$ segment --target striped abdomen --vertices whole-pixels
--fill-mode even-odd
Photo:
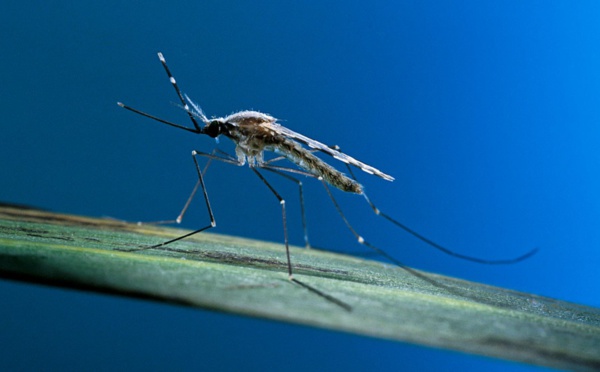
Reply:
[[[322,178],[331,185],[345,192],[350,192],[358,194],[363,194],[362,186],[357,182],[323,161],[294,141],[288,139],[284,139],[271,144],[272,149],[276,152],[284,156],[299,167],[308,172]]]

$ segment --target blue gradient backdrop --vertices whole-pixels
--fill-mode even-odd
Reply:
[[[512,257],[536,246],[542,250],[536,257],[514,266],[492,267],[465,262],[441,254],[372,215],[361,197],[338,195],[352,222],[368,239],[413,267],[593,306],[600,306],[598,264],[600,253],[600,150],[600,4],[596,1],[478,1],[335,2],[222,1],[200,2],[8,2],[0,15],[0,113],[2,129],[0,136],[0,199],[69,213],[147,221],[175,217],[195,181],[190,150],[212,150],[214,141],[170,128],[126,112],[115,104],[118,100],[186,125],[186,116],[171,103],[177,100],[155,55],[163,51],[183,90],[200,103],[208,115],[222,116],[243,109],[262,110],[284,120],[284,125],[326,143],[341,145],[345,151],[397,178],[391,183],[360,173],[368,194],[383,210],[432,239],[466,254],[493,258]],[[536,368],[457,353],[179,307],[4,281],[0,283],[0,361],[13,369],[136,369],[307,370],[527,370]],[[215,163],[207,181],[218,223],[217,232],[281,242],[280,208],[268,190],[246,169]],[[318,183],[306,182],[310,234],[314,245],[360,252]],[[290,232],[294,244],[302,244],[296,186],[274,179],[274,183],[289,200]],[[182,225],[192,229],[207,220],[199,202]],[[224,138],[223,149],[232,151]]]

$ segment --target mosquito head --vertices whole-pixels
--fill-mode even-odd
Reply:
[[[207,135],[211,137],[211,138],[215,138],[217,137],[225,131],[225,127],[224,122],[220,119],[213,119],[211,120],[206,122],[206,124],[202,130],[202,133]]]

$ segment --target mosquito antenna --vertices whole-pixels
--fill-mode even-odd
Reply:
[[[196,115],[205,123],[208,121],[205,115],[198,105],[191,101],[186,94],[185,98],[177,84],[176,80],[173,76],[162,53],[158,51],[158,57],[166,72],[172,85],[176,92],[184,110],[185,110],[193,124],[195,128],[189,128],[157,117],[126,105],[120,102],[116,102],[120,106],[135,113],[154,120],[174,127],[195,133],[204,133],[202,129],[195,118]],[[192,104],[194,111],[190,110],[188,103],[188,101]]]
[[[191,128],[181,125],[165,120],[144,112],[131,107],[119,102],[116,103],[121,107],[140,115],[154,120],[171,126],[191,132],[196,133],[203,133],[202,129]]]

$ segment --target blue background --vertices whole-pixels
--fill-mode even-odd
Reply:
[[[600,104],[600,5],[595,1],[477,1],[333,2],[219,1],[205,2],[8,2],[0,15],[0,116],[2,120],[0,155],[0,199],[69,213],[147,221],[176,217],[195,181],[190,150],[211,150],[215,141],[154,123],[117,107],[116,100],[186,125],[186,116],[171,103],[177,101],[155,53],[162,50],[181,86],[210,115],[223,116],[242,109],[262,110],[284,120],[283,125],[328,144],[340,144],[347,153],[396,177],[393,184],[365,174],[358,174],[372,200],[383,210],[432,239],[462,253],[491,258],[512,257],[537,246],[540,254],[518,265],[493,267],[466,262],[441,254],[373,215],[360,196],[336,194],[354,225],[366,238],[407,264],[421,269],[598,307],[600,219]],[[336,370],[434,370],[445,369],[528,370],[532,367],[445,351],[167,305],[9,282],[0,282],[0,361],[11,368],[95,369],[261,369],[302,370],[309,368]],[[248,169],[215,163],[206,179],[218,222],[215,232],[278,241],[282,239],[280,210],[275,199]],[[305,182],[311,240],[316,246],[361,252],[317,182]],[[274,178],[273,183],[288,199],[291,240],[302,245],[296,186]],[[182,224],[190,229],[205,223],[206,215],[199,202]],[[225,138],[222,149],[233,150]]]

